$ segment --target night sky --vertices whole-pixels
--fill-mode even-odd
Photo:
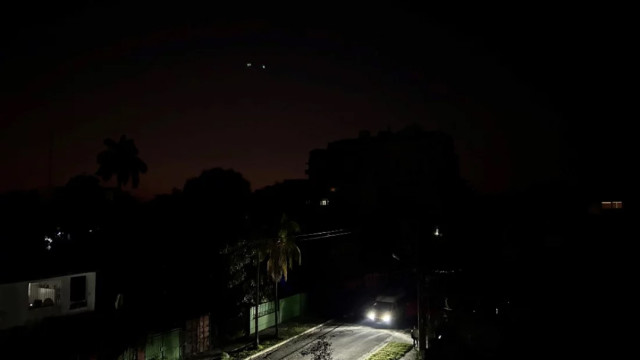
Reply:
[[[622,125],[631,96],[626,91],[630,23],[623,18],[624,9],[594,9],[566,7],[506,8],[497,7],[465,8],[464,14],[450,9],[438,11],[410,6],[399,8],[332,8],[309,10],[297,8],[234,11],[212,7],[145,5],[100,5],[85,1],[82,5],[10,6],[2,11],[0,62],[0,191],[48,186],[49,148],[53,137],[53,185],[63,185],[73,175],[96,172],[96,158],[105,137],[119,138],[122,133],[134,139],[149,169],[136,193],[143,198],[181,188],[187,178],[197,176],[203,169],[220,166],[241,172],[255,189],[289,178],[303,178],[309,151],[335,140],[357,136],[360,130],[396,130],[415,122],[427,129],[441,129],[454,135],[463,174],[477,190],[491,192],[522,188],[537,182],[568,177],[586,168],[606,166],[624,150]]]

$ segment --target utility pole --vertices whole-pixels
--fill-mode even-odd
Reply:
[[[420,359],[426,360],[427,338],[426,334],[427,330],[426,318],[425,313],[428,312],[427,304],[423,301],[426,297],[425,274],[423,262],[420,258],[422,255],[422,248],[420,239],[418,239],[418,267],[417,271],[418,291],[418,339]]]
[[[432,261],[434,260],[433,253],[435,249],[433,236],[438,237],[442,236],[437,226],[433,235],[430,230],[428,235],[425,239],[427,247],[426,249],[422,241],[418,238],[417,252],[418,254],[417,266],[418,288],[418,323],[419,333],[418,335],[420,359],[425,360],[427,350],[429,347],[429,334],[431,331],[431,294],[430,283],[432,279]],[[427,256],[424,255],[426,250]],[[428,264],[425,266],[425,261]]]
[[[278,331],[278,324],[279,306],[278,289],[278,285],[279,281],[275,283],[275,336],[277,340],[279,336]]]
[[[255,348],[258,349],[259,345],[259,330],[258,325],[259,313],[258,313],[260,301],[259,292],[259,287],[260,277],[259,273],[260,263],[260,255],[258,250],[256,250],[256,303],[254,315],[255,342]]]

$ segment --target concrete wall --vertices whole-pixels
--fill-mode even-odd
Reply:
[[[304,314],[306,310],[306,294],[297,294],[280,300],[279,323],[285,322],[290,319]],[[263,330],[270,327],[275,326],[275,311],[271,311],[275,308],[273,301],[265,303],[259,305],[259,313],[267,313],[259,317],[258,322],[259,331]],[[255,333],[255,323],[254,319],[255,307],[252,307],[250,311],[250,334]]]
[[[91,272],[44,279],[37,279],[23,282],[4,284],[0,284],[0,329],[5,329],[17,326],[26,325],[37,322],[44,318],[54,316],[62,316],[95,310],[96,272]],[[59,303],[52,306],[30,309],[29,306],[29,283],[36,282],[46,282],[44,281],[60,282],[60,299]],[[86,297],[87,303],[85,307],[70,309],[70,286],[71,278],[76,276],[86,276]]]

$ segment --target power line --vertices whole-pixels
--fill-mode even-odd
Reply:
[[[300,239],[299,241],[307,241],[323,239],[336,236],[348,235],[352,233],[352,232],[345,231],[345,232],[331,234],[327,234],[327,235],[309,238]]]
[[[333,230],[321,232],[305,234],[296,235],[296,238],[311,236],[313,236],[325,234],[339,232],[346,231],[343,229],[336,229],[338,230]]]
[[[305,234],[296,235],[295,237],[299,242],[303,242],[324,239],[337,236],[348,235],[353,232],[341,229],[327,231]],[[223,250],[223,253],[230,253],[239,251],[244,249],[248,246],[250,246],[261,243],[262,244],[272,240],[277,240],[277,238],[264,238],[259,240],[231,246]]]

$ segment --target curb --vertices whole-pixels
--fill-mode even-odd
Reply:
[[[272,346],[263,350],[244,359],[242,360],[251,360],[262,355],[267,352],[276,350],[276,349],[285,344],[303,335],[319,328],[332,321],[333,320],[328,320],[324,322],[305,331],[286,340]]]

